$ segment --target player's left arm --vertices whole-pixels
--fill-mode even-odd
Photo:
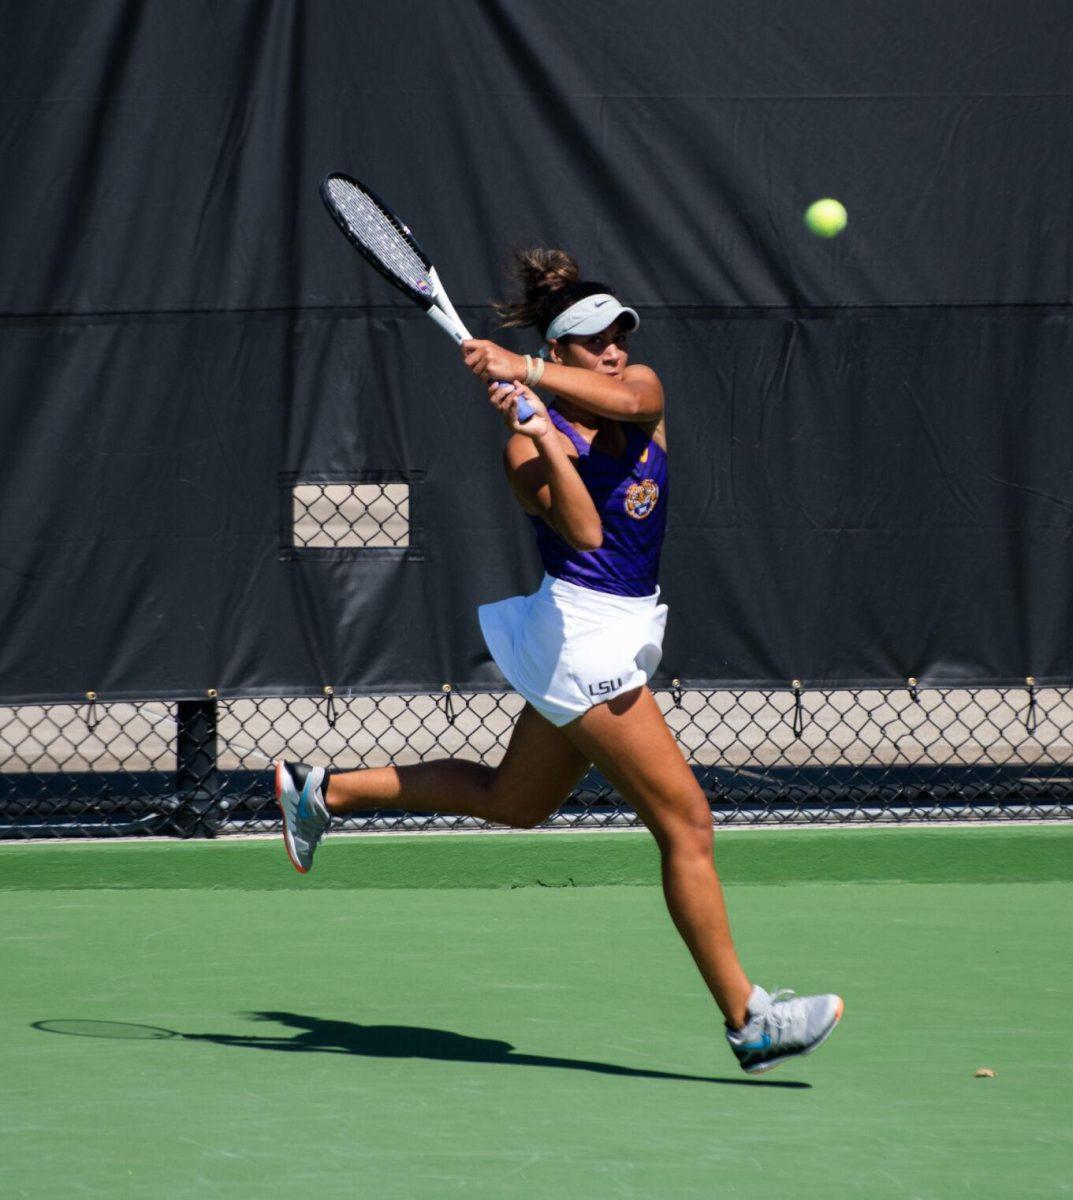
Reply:
[[[592,370],[549,362],[546,366],[541,385],[595,415],[617,420],[651,425],[660,421],[664,410],[664,392],[658,376],[650,367],[640,364],[627,365],[619,380]]]
[[[659,378],[651,368],[640,364],[627,365],[620,380],[585,368],[568,366],[548,361],[545,366],[540,385],[598,416],[624,421],[651,425],[659,422],[663,414],[664,394]],[[486,340],[473,339],[462,344],[463,361],[472,372],[486,381],[495,379],[525,381],[526,365],[524,357]]]

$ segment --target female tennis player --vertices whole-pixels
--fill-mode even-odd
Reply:
[[[531,828],[552,815],[594,763],[642,819],[658,843],[667,908],[725,1019],[728,1040],[745,1072],[758,1073],[817,1048],[832,1032],[844,1009],[837,995],[770,994],[749,980],[736,955],[714,859],[711,809],[646,684],[660,662],[667,608],[660,603],[657,573],[667,514],[668,472],[663,389],[653,369],[629,362],[628,338],[641,322],[604,284],[582,280],[576,262],[563,251],[538,249],[516,256],[525,298],[500,307],[505,326],[535,326],[544,336],[543,358],[523,357],[485,339],[462,343],[463,362],[487,387],[490,400],[510,431],[503,462],[515,498],[532,521],[546,575],[538,591],[481,607],[478,618],[489,650],[506,679],[526,700],[499,767],[455,759],[343,772],[291,763],[276,764],[276,793],[283,813],[285,843],[294,867],[305,873],[333,815],[383,808],[466,815],[509,826]],[[523,395],[535,413],[523,424],[516,410]],[[546,407],[532,389],[539,384],[551,395]]]

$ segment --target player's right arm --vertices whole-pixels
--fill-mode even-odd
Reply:
[[[603,526],[595,505],[544,406],[534,393],[518,384],[512,393],[494,384],[489,388],[490,398],[514,433],[504,450],[504,465],[513,490],[525,511],[541,517],[575,549],[583,551],[598,549],[603,542]],[[517,419],[517,400],[522,393],[534,410],[534,416],[522,426]]]

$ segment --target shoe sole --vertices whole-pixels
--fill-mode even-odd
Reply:
[[[304,874],[308,873],[308,868],[301,865],[297,859],[294,851],[288,821],[287,811],[284,802],[284,792],[289,781],[284,762],[278,761],[275,767],[275,797],[282,816],[282,832],[286,852],[293,866],[299,873]],[[291,784],[291,792],[296,791]]]
[[[806,1056],[818,1050],[839,1024],[844,1011],[844,1002],[840,996],[834,1019],[831,1024],[817,1040],[806,1049],[793,1052],[743,1070],[749,1074],[759,1074],[764,1073],[790,1060]]]

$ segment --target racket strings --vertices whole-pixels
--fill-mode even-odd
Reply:
[[[326,185],[332,203],[353,237],[389,272],[409,288],[426,295],[431,295],[433,289],[426,264],[379,206],[367,195],[345,180],[331,178]]]

